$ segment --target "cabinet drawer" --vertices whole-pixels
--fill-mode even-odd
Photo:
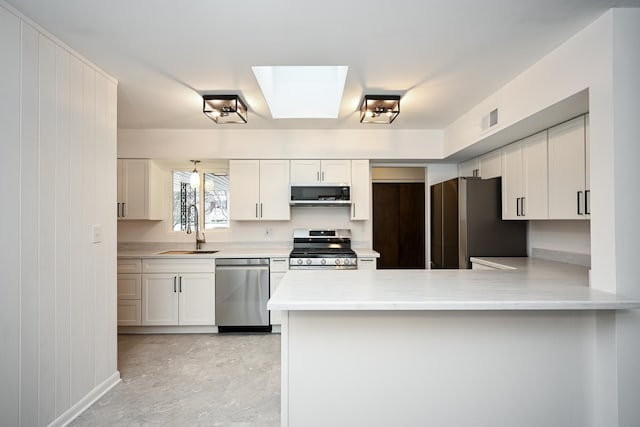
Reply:
[[[117,317],[119,326],[141,326],[141,300],[119,300],[117,306]]]
[[[281,258],[271,258],[270,261],[270,272],[284,272],[288,271],[289,258],[279,257]]]
[[[117,273],[142,273],[142,260],[138,258],[136,259],[118,259],[117,264]]]
[[[358,266],[356,267],[360,270],[374,270],[378,267],[377,266],[376,258],[358,258],[357,263],[358,261]]]
[[[141,299],[142,294],[141,287],[141,274],[121,274],[120,272],[117,276],[117,296],[119,300],[137,300]]]
[[[215,263],[214,259],[182,259],[144,259],[142,263],[142,269],[143,273],[180,273],[203,272],[215,272]]]

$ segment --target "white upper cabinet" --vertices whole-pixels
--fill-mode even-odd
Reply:
[[[480,177],[480,164],[478,158],[473,158],[471,159],[459,164],[458,168],[459,176],[462,177]]]
[[[316,184],[320,183],[335,184],[349,184],[351,180],[351,160],[291,160],[291,183],[299,185],[302,184]]]
[[[368,220],[369,218],[371,195],[371,185],[369,161],[367,160],[353,160],[351,163],[351,196],[352,200],[351,211],[351,220]]]
[[[502,152],[498,150],[486,154],[480,157],[478,163],[479,172],[479,176],[484,179],[488,179],[502,176]]]
[[[148,159],[117,159],[117,219],[137,220],[148,219],[158,220],[163,218],[162,205],[162,172],[154,162]]]
[[[590,194],[588,183],[588,145],[586,137],[586,131],[585,116],[581,116],[549,129],[549,218],[554,219],[586,219],[590,210],[588,201]]]
[[[548,219],[547,185],[548,181],[547,174],[547,130],[508,146],[502,152],[502,201],[503,219]]]
[[[229,164],[230,176],[230,215],[232,220],[290,220],[289,192],[289,160],[230,160]]]

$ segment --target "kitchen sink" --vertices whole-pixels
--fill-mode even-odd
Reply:
[[[159,252],[158,254],[174,255],[193,254],[214,254],[220,251],[216,250],[169,250],[167,251]]]

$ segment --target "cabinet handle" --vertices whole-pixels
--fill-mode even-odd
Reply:
[[[320,181],[320,173],[318,170],[316,176],[317,174],[317,181]]]
[[[179,292],[182,293],[182,278],[180,275],[179,280]]]
[[[120,202],[118,202],[117,205],[117,216],[119,219],[120,215]]]
[[[122,202],[122,216],[123,218],[126,217],[126,212],[125,207],[126,203],[124,202]]]
[[[581,211],[581,194],[584,192],[580,191],[577,191],[577,214],[579,215],[583,215],[583,213]]]
[[[260,218],[262,218],[263,214],[263,203],[260,203]]]
[[[325,179],[325,173],[323,170],[322,175],[322,181],[326,180]]]
[[[590,215],[590,204],[589,200],[590,190],[585,190],[585,214]]]
[[[526,216],[525,207],[525,197],[521,197],[521,207],[520,212],[521,210],[521,216]]]
[[[520,198],[516,198],[516,216],[520,216]]]
[[[275,262],[285,262],[288,260],[284,259],[273,259],[270,261]]]
[[[177,292],[176,287],[176,282],[177,278],[178,277],[174,276],[173,281],[173,290],[175,294]]]
[[[256,203],[255,206],[256,209],[255,214],[256,218],[258,218],[258,203]]]

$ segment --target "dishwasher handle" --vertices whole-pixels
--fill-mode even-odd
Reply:
[[[222,265],[224,266],[216,266],[216,271],[236,271],[240,270],[247,271],[253,271],[255,270],[260,271],[264,271],[269,269],[269,267],[268,266],[256,265],[242,265],[228,266]]]
[[[225,266],[234,266],[238,267],[249,266],[269,266],[269,258],[217,258],[216,261],[216,267]]]

